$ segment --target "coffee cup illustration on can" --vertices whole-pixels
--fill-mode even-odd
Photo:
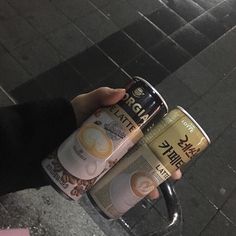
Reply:
[[[156,186],[153,177],[148,173],[138,171],[131,174],[127,173],[122,173],[114,178],[111,183],[110,188],[110,194],[111,202],[114,207],[120,214],[124,214],[125,212],[136,204],[148,194],[152,191],[153,191]]]
[[[84,125],[74,137],[74,145],[71,151],[71,156],[75,156],[83,155],[84,159],[77,159],[76,171],[80,174],[76,176],[86,180],[98,175],[105,169],[106,159],[113,153],[113,145],[112,141],[109,136],[105,133],[103,129],[98,126],[93,124]],[[86,160],[86,165],[83,164],[84,160]]]
[[[55,158],[51,159],[47,158],[42,163],[43,167],[49,178],[59,191],[61,191],[72,200],[77,200],[88,190],[125,155],[130,148],[136,144],[151,127],[155,124],[168,112],[168,108],[166,102],[154,87],[145,80],[139,77],[135,77],[126,88],[126,93],[123,99],[116,104],[108,107],[100,108],[83,123],[83,125],[64,141],[58,149]],[[75,181],[66,181],[72,179]]]

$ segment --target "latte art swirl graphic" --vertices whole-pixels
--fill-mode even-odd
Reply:
[[[84,148],[87,152],[96,158],[103,159],[105,159],[111,155],[112,151],[112,142],[103,129],[96,125],[92,124],[88,125],[83,126],[77,136],[77,139],[79,139],[80,143]]]
[[[154,183],[150,176],[147,175],[143,172],[138,172],[134,174],[133,174],[131,178],[131,187],[134,193],[139,197],[143,197],[150,193],[155,187]]]

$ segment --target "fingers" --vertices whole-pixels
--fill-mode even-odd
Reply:
[[[156,187],[150,194],[149,192],[148,198],[152,200],[159,198],[160,195],[158,190]]]
[[[71,101],[73,109],[75,113],[78,127],[91,113],[92,113],[97,109],[100,107],[104,106],[108,106],[116,103],[124,97],[125,93],[125,89],[114,89],[106,87],[101,87],[91,92],[84,94],[82,94],[76,97]]]
[[[152,200],[154,200],[158,198],[159,198],[160,194],[157,188],[155,188],[147,197]],[[173,173],[171,177],[172,177],[173,180],[177,180],[181,179],[182,175],[182,171],[181,173],[180,169],[177,170]]]
[[[80,105],[80,110],[84,112],[84,113],[93,112],[98,108],[102,106],[106,106],[111,105],[116,103],[124,97],[125,93],[125,89],[114,89],[106,87],[101,87],[91,92],[84,94],[81,95],[77,97],[77,102],[79,99]]]
[[[89,100],[93,100],[93,102],[98,106],[96,107],[104,106],[108,106],[116,103],[122,99],[124,97],[125,93],[125,89],[114,89],[107,87],[101,87],[87,94],[88,96],[86,97],[91,99]]]
[[[172,177],[173,180],[177,180],[181,179],[182,175],[182,171],[181,173],[180,169],[177,170],[173,173],[171,177]]]

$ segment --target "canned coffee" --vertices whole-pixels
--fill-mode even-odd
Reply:
[[[167,113],[168,108],[163,98],[148,82],[141,78],[135,77],[132,82],[128,85],[127,91],[123,99],[116,104],[109,107],[102,108],[97,111],[83,123],[82,127],[73,133],[59,148],[57,152],[56,158],[50,159],[45,159],[42,164],[44,169],[50,178],[70,199],[77,200],[81,197],[81,195],[89,189],[130,149],[150,128],[155,123]]]
[[[177,107],[168,114],[148,133],[144,136],[140,142],[127,153],[119,163],[114,167],[101,179],[97,182],[95,186],[90,190],[89,195],[92,202],[99,210],[102,214],[111,219],[115,219],[120,217],[163,182],[170,177],[173,172],[189,161],[195,156],[207,148],[210,143],[208,136],[193,118],[181,107]]]

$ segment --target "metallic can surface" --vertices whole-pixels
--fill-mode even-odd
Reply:
[[[120,217],[156,187],[170,177],[172,173],[182,165],[188,162],[195,156],[204,150],[210,144],[210,140],[206,134],[193,118],[181,107],[177,107],[168,114],[148,133],[143,137],[141,141],[126,154],[121,161],[106,174],[90,191],[90,197],[95,205],[109,218],[115,219]]]
[[[71,199],[76,200],[102,177],[138,140],[142,138],[145,132],[149,129],[153,122],[160,120],[168,111],[167,105],[161,96],[151,85],[141,78],[135,77],[129,86],[123,99],[115,105],[108,107],[99,109],[83,123],[82,127],[73,133],[59,148],[57,152],[57,157],[53,159],[45,159],[42,164],[45,171],[56,185]]]
[[[210,144],[210,140],[207,135],[204,131],[198,124],[183,108],[178,106],[177,108],[173,110],[158,124],[144,138],[143,141],[148,144],[149,147],[153,152],[159,159],[163,164],[171,173],[176,170],[182,165],[188,162],[195,156],[206,148]]]

